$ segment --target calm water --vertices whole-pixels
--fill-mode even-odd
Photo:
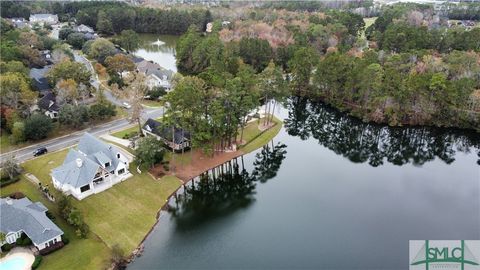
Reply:
[[[223,173],[218,169],[205,175],[181,194],[171,200],[169,210],[162,213],[159,223],[146,241],[144,254],[130,265],[128,269],[336,269],[408,269],[408,241],[412,239],[480,239],[480,167],[477,163],[480,141],[478,134],[426,128],[393,128],[364,124],[321,104],[313,104],[303,99],[294,98],[279,114],[285,119],[285,126],[277,137],[266,147],[222,166]]]
[[[139,34],[142,41],[142,47],[133,53],[137,56],[142,57],[147,60],[156,62],[163,67],[172,71],[177,72],[175,56],[175,48],[178,36],[167,35],[145,34]],[[161,43],[153,44],[158,41]]]

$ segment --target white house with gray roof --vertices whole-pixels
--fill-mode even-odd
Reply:
[[[0,243],[0,245],[7,243],[12,244],[24,233],[31,239],[34,246],[40,250],[53,246],[62,241],[61,238],[63,231],[46,216],[47,208],[40,202],[33,203],[27,198],[18,199],[2,198],[0,201],[0,231],[5,234],[5,242]]]
[[[30,23],[49,24],[54,24],[58,23],[58,15],[50,14],[31,14],[29,18]]]
[[[77,149],[70,149],[62,165],[52,170],[51,174],[54,187],[67,195],[71,195],[79,200],[89,196],[103,191],[118,183],[123,181],[132,176],[128,171],[129,165],[129,161],[123,152],[117,148],[98,139],[89,133],[85,133],[80,140]]]

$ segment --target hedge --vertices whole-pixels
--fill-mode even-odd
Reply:
[[[35,255],[35,259],[31,267],[32,270],[38,268],[42,261],[43,257],[40,255],[36,256]]]

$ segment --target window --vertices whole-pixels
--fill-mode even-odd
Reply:
[[[105,168],[110,166],[110,162],[106,162],[108,163],[105,163]]]
[[[80,190],[82,193],[86,191],[90,190],[90,186],[88,185],[84,185],[86,186],[82,186],[80,189]]]
[[[120,159],[120,153],[117,153],[117,158]]]
[[[125,169],[123,168],[119,170],[118,169],[118,174],[123,174],[125,171]]]

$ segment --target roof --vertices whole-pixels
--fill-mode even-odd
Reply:
[[[45,91],[50,89],[50,86],[46,77],[46,73],[52,68],[52,65],[48,65],[41,68],[34,68],[30,69],[29,76],[29,77],[33,79],[34,87],[39,91]]]
[[[165,80],[163,79],[169,80],[171,79],[173,75],[173,71],[162,68],[161,66],[151,61],[143,60],[143,61],[136,63],[137,67],[138,70],[148,76],[149,75],[154,75],[158,77],[160,79]]]
[[[55,168],[52,172],[52,176],[58,181],[63,184],[68,184],[76,188],[78,188],[86,185],[93,181],[94,177],[100,168],[100,165],[74,149],[70,149],[64,162],[60,167]]]
[[[165,125],[153,119],[149,118],[145,123],[143,127],[143,129],[153,133],[161,137],[166,140],[171,141],[172,141],[172,128]],[[174,132],[173,130],[175,144],[181,144],[182,142],[190,140],[190,133],[180,128],[174,127]]]
[[[86,33],[92,33],[94,32],[93,28],[90,27],[83,24],[80,25],[76,27],[76,31]]]
[[[132,55],[132,61],[136,64],[141,63],[139,62],[145,61],[145,59],[141,57],[137,57]]]
[[[71,149],[68,154],[62,165],[52,170],[52,176],[58,181],[63,184],[68,184],[76,188],[78,188],[88,184],[93,181],[94,177],[99,169],[103,169],[103,167],[106,163],[110,163],[109,166],[105,168],[108,171],[114,170],[118,165],[119,161],[116,155],[119,151],[118,149],[98,139],[89,133],[85,133],[81,138],[77,148],[77,150]]]
[[[30,18],[41,19],[43,20],[48,19],[51,17],[59,19],[58,18],[58,16],[53,14],[32,14],[31,13]]]
[[[56,102],[56,98],[53,93],[49,92],[47,92],[37,103],[39,108],[46,111],[59,111],[59,107],[57,103]]]
[[[34,244],[38,245],[45,242],[62,235],[63,231],[44,214],[48,209],[40,202],[33,203],[27,198],[17,199],[4,198],[0,200],[0,231],[6,234],[10,232],[15,232],[22,231],[31,239]]]

